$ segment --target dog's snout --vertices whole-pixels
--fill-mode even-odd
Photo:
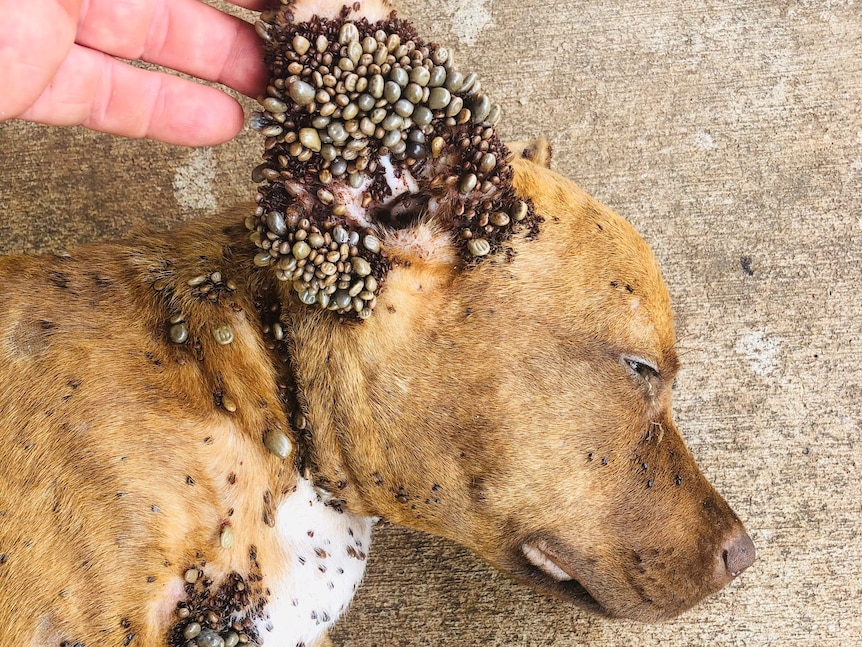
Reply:
[[[721,587],[754,563],[756,555],[756,551],[752,540],[742,527],[738,526],[729,533],[721,544],[719,550],[716,578]]]

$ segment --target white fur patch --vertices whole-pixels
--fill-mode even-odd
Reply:
[[[337,511],[329,506],[308,480],[300,478],[296,491],[278,507],[276,525],[285,563],[281,578],[267,577],[271,594],[267,610],[270,618],[259,622],[258,629],[264,644],[276,647],[290,647],[302,643],[309,646],[346,610],[364,574],[372,527],[371,519]]]
[[[557,581],[567,581],[573,578],[554,563],[545,553],[541,548],[541,542],[536,546],[529,544],[522,545],[522,551],[529,561],[549,576]]]
[[[386,248],[401,250],[405,253],[417,256],[424,260],[455,265],[459,262],[457,250],[452,243],[452,237],[451,233],[432,223],[420,223],[419,225],[408,230],[397,230],[388,234],[385,239]]]

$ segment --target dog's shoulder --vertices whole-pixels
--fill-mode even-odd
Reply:
[[[297,484],[277,355],[264,331],[266,318],[277,319],[264,295],[253,286],[244,262],[252,258],[236,250],[236,240],[248,237],[235,214],[226,214],[163,233],[138,233],[134,238],[85,247],[63,255],[20,255],[0,258],[0,435],[11,470],[0,470],[0,579],[7,594],[14,588],[20,601],[0,604],[0,636],[34,636],[37,643],[120,641],[134,633],[141,644],[163,644],[164,634],[148,635],[174,623],[177,604],[206,582],[214,589],[244,581],[250,590],[237,614],[265,608],[265,591],[255,594],[254,579],[265,576],[282,553],[275,524],[277,511]],[[98,615],[71,624],[94,627],[94,636],[65,636],[59,628],[89,608]],[[32,610],[31,617],[11,612],[22,605]],[[69,546],[69,537],[80,537],[78,545]]]

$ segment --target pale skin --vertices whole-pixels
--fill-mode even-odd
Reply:
[[[232,139],[243,127],[243,111],[238,102],[222,90],[164,72],[139,69],[125,62],[141,60],[226,86],[254,98],[265,88],[266,78],[261,43],[250,24],[195,0],[0,0],[0,122],[15,118],[56,126],[82,125],[90,129],[131,138],[148,138],[186,146],[214,145]],[[304,20],[314,14],[334,15],[346,1],[319,0],[315,2],[297,2],[297,20]],[[386,0],[365,0],[360,13],[375,21],[389,13]],[[273,5],[266,0],[231,0],[235,5],[259,12]]]

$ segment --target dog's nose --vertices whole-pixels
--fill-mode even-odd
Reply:
[[[717,565],[717,579],[721,586],[737,576],[744,570],[751,566],[755,560],[756,551],[752,540],[742,527],[738,526],[731,531],[722,543],[719,549],[720,558]]]

